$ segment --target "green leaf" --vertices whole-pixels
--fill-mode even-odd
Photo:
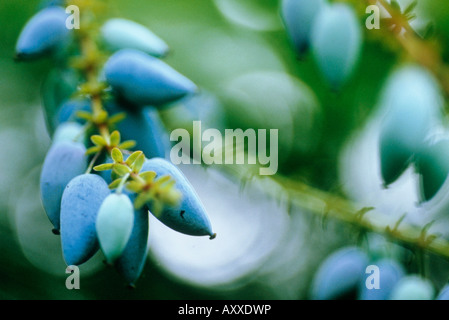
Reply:
[[[104,163],[106,164],[101,164],[94,167],[93,169],[96,171],[102,171],[111,170],[113,166],[113,164],[109,163]]]
[[[119,148],[113,148],[111,154],[111,156],[115,163],[123,163],[123,155]]]
[[[133,148],[134,146],[135,148],[136,142],[133,140],[128,140],[126,141],[125,141],[118,145],[119,148],[123,150],[128,150]]]
[[[152,171],[146,171],[139,174],[139,176],[145,180],[147,182],[152,182],[157,175],[156,172]]]
[[[134,162],[132,168],[134,173],[139,173],[142,167],[146,160],[144,154],[142,154],[144,153],[140,154]]]
[[[86,152],[87,155],[95,154],[101,151],[102,149],[102,147],[98,146],[94,146],[89,148],[88,148]]]
[[[118,187],[119,186],[122,179],[123,178],[117,178],[119,179],[115,179],[112,183],[109,184],[109,189],[114,189]]]
[[[399,3],[398,4],[397,0],[392,0],[391,3],[391,7],[395,10],[399,12],[401,12],[401,9]]]
[[[99,135],[92,135],[90,139],[91,139],[92,143],[96,145],[97,146],[106,146],[107,144],[106,140],[101,136]]]
[[[126,188],[133,192],[137,193],[141,192],[143,188],[143,184],[141,182],[137,181],[131,181],[127,183]]]
[[[125,165],[116,163],[113,166],[113,171],[119,175],[119,176],[123,176],[127,174],[131,171],[129,167]]]
[[[125,112],[122,112],[115,114],[109,117],[108,123],[111,125],[114,125],[122,121],[126,118],[126,114]]]
[[[136,151],[134,152],[127,158],[126,163],[130,166],[134,163],[137,158],[144,152],[141,151]]]
[[[119,145],[121,137],[120,136],[120,132],[116,130],[112,132],[110,136],[111,145],[114,146],[115,146]]]
[[[75,113],[75,114],[77,118],[83,119],[89,122],[90,121],[92,120],[92,114],[89,112],[80,110]]]
[[[135,198],[134,202],[134,206],[136,209],[140,209],[145,205],[148,200],[147,197],[148,197],[145,193],[141,193]]]
[[[412,12],[416,7],[418,3],[416,0],[412,2],[405,8],[405,9],[403,13],[406,15]]]

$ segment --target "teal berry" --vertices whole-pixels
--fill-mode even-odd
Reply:
[[[212,231],[211,224],[207,213],[199,197],[190,183],[181,171],[169,161],[161,158],[153,158],[145,162],[142,168],[142,172],[149,171],[154,171],[159,178],[168,174],[175,182],[175,189],[179,191],[182,195],[181,203],[175,207],[166,206],[160,214],[154,216],[167,226],[179,232],[190,235],[199,236],[209,235],[212,239],[216,236]],[[151,203],[147,204],[151,213]]]
[[[106,80],[117,94],[133,104],[141,106],[161,106],[179,99],[189,94],[193,94],[197,89],[194,83],[157,58],[150,56],[141,51],[130,49],[124,49],[117,52],[110,57],[105,66],[104,71]]]
[[[441,290],[436,299],[437,300],[449,300],[449,285],[445,285]]]
[[[408,275],[400,280],[394,287],[389,300],[432,300],[435,294],[435,290],[433,286],[430,281],[422,278],[416,275]]]
[[[441,140],[433,144],[428,145],[420,152],[416,155],[417,168],[420,175],[420,179],[421,201],[428,201],[433,198],[440,189],[446,180],[449,173],[449,140]]]
[[[134,287],[143,270],[147,256],[149,247],[149,243],[148,239],[149,235],[149,213],[146,208],[134,209],[134,223],[131,235],[125,248],[121,255],[117,260],[115,264],[116,268],[119,273],[131,287]],[[129,196],[133,201],[135,194]]]
[[[325,0],[282,0],[281,15],[289,37],[297,53],[300,55],[304,54],[310,45],[312,26],[319,12],[325,4]]]
[[[320,266],[314,277],[311,290],[311,298],[315,300],[330,300],[339,299],[349,295],[356,291],[362,280],[364,279],[366,267],[368,266],[368,256],[362,251],[355,247],[345,247],[335,252],[325,259],[325,260]]]
[[[54,227],[54,233],[59,233],[60,225],[60,209],[63,192],[67,184],[75,177],[81,174],[86,170],[87,162],[86,149],[83,144],[74,142],[65,141],[63,142],[55,143],[48,152],[44,161],[40,178],[40,186],[41,198],[43,206],[47,215]]]
[[[139,50],[146,53],[157,57],[161,57],[167,54],[169,49],[167,44],[150,30],[144,26],[135,22],[125,19],[115,18],[107,21],[102,27],[100,32],[102,41],[109,50],[114,51],[127,48]]]
[[[115,102],[107,104],[106,108],[111,115],[121,112],[126,112],[126,118],[116,124],[116,128],[121,134],[122,140],[132,140],[136,141],[136,146],[132,149],[142,151],[147,158],[164,157],[170,146],[169,137],[161,120],[157,110],[151,107],[147,107],[136,110],[126,107],[126,102]]]
[[[407,66],[395,72],[388,81],[381,101],[381,105],[385,113],[382,119],[380,129],[379,146],[382,178],[386,187],[397,179],[414,160],[416,154],[422,151],[426,144],[426,140],[431,132],[432,128],[437,124],[440,118],[442,100],[435,81],[427,72],[419,67]]]
[[[405,275],[405,270],[399,263],[394,260],[390,259],[384,259],[371,263],[379,268],[379,288],[374,288],[368,289],[366,281],[370,275],[367,273],[360,286],[359,297],[360,300],[389,300],[391,294],[395,286]]]
[[[362,30],[354,10],[347,4],[338,3],[323,7],[316,18],[313,25],[311,42],[313,54],[317,62],[319,68],[330,86],[335,90],[339,89],[348,79],[354,71],[358,61],[363,41],[362,38]]]
[[[59,125],[56,130],[53,136],[52,140],[52,144],[54,145],[61,142],[75,142],[84,143],[85,139],[85,133],[84,126],[76,122],[66,122]]]
[[[134,211],[132,202],[127,195],[114,193],[107,196],[102,203],[97,215],[96,222],[96,229],[99,243],[108,263],[111,264],[119,258],[125,248],[128,241],[131,235],[134,223]]]
[[[87,261],[97,252],[99,247],[96,229],[96,222],[98,211],[105,198],[110,195],[110,191],[106,182],[99,176],[95,174],[82,174],[71,180],[66,187],[63,193],[61,205],[61,237],[63,253],[64,258],[67,265],[79,265]]]
[[[18,59],[26,59],[39,57],[50,52],[58,49],[68,41],[69,37],[70,31],[66,26],[66,20],[68,16],[63,8],[56,6],[50,6],[43,9],[30,19],[20,34],[16,47],[16,55]]]

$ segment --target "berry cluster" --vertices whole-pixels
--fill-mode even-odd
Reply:
[[[360,300],[445,300],[449,299],[449,284],[442,288],[438,296],[432,283],[419,275],[408,271],[406,267],[407,253],[403,248],[389,243],[382,239],[371,237],[370,241],[375,242],[378,246],[369,250],[364,250],[358,247],[349,246],[341,248],[326,258],[320,266],[313,279],[310,293],[311,299],[325,300],[351,298],[356,298]]]
[[[52,144],[43,164],[40,186],[43,206],[54,228],[53,233],[61,235],[63,255],[67,265],[78,265],[87,261],[101,248],[108,264],[115,266],[129,284],[134,284],[142,272],[148,249],[148,216],[149,212],[170,228],[189,235],[215,237],[207,214],[197,194],[181,171],[164,158],[168,147],[165,130],[156,109],[196,92],[196,85],[158,58],[169,52],[166,43],[145,27],[125,19],[109,19],[101,27],[97,27],[98,15],[104,11],[102,2],[71,1],[80,7],[81,29],[69,29],[66,24],[68,16],[64,8],[65,1],[50,1],[43,4],[41,10],[27,22],[19,37],[16,48],[17,60],[30,60],[47,56],[54,60],[55,66],[44,85],[44,98],[47,126],[52,136]]]
[[[310,48],[323,75],[331,88],[337,90],[345,83],[354,71],[359,58],[361,48],[363,41],[361,27],[356,14],[350,5],[342,3],[334,3],[330,4],[325,0],[284,0],[282,3],[282,15],[286,29],[298,55],[301,56]]]

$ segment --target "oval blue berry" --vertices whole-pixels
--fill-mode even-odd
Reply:
[[[395,286],[405,274],[403,267],[397,262],[393,260],[389,259],[383,259],[372,264],[379,268],[379,288],[373,288],[369,289],[366,283],[366,281],[362,281],[359,296],[361,300],[388,300]],[[368,278],[370,274],[367,274],[364,280]]]
[[[427,145],[422,151],[417,154],[416,159],[418,171],[421,177],[420,181],[421,201],[427,201],[434,197],[435,195],[440,189],[447,178],[449,173],[449,140],[441,140],[435,143]]]
[[[57,49],[64,44],[69,38],[70,31],[66,26],[66,20],[68,16],[63,8],[56,6],[50,6],[40,11],[27,22],[19,37],[16,47],[16,54],[18,58],[31,58],[38,57],[51,51]]]
[[[132,150],[141,150],[147,158],[164,157],[170,146],[169,138],[161,119],[156,109],[152,108],[143,108],[143,109],[132,111],[127,111],[125,119],[116,124],[116,128],[121,134],[122,141],[128,140],[132,140],[136,141],[136,145]],[[126,107],[122,107],[123,103],[121,103],[119,107],[116,103],[111,103],[106,106],[108,111],[111,115],[127,110]]]
[[[135,104],[143,106],[161,106],[179,99],[196,91],[196,86],[188,79],[157,58],[148,55],[140,51],[131,49],[123,49],[111,56],[107,62],[104,70],[106,80],[117,93],[128,101]]]
[[[160,221],[172,229],[185,234],[197,236],[210,235],[212,238],[216,236],[212,231],[210,220],[204,207],[193,187],[181,171],[175,166],[167,160],[159,158],[148,159],[143,166],[141,171],[154,171],[159,178],[168,174],[175,182],[175,188],[182,193],[181,203],[176,207],[165,207],[162,213],[154,216]],[[151,204],[148,205],[151,213]]]
[[[91,112],[91,101],[88,99],[69,99],[62,104],[59,109],[55,121],[56,125],[66,122],[70,121],[77,122],[83,125],[86,121],[78,117],[76,112],[81,111]]]
[[[362,32],[356,15],[352,8],[346,4],[337,3],[328,6],[324,6],[314,21],[311,42],[313,50],[313,54],[322,73],[329,84],[334,89],[339,89],[348,79],[353,72],[358,61],[362,44]]]
[[[115,18],[107,21],[101,28],[101,38],[108,49],[115,51],[126,48],[139,50],[148,54],[158,57],[165,56],[168,52],[168,45],[161,39],[146,27],[138,23],[125,19]]]
[[[149,229],[149,214],[147,209],[143,208],[139,210],[134,210],[134,224],[131,236],[122,254],[116,262],[117,271],[122,275],[125,280],[130,286],[134,286],[141,274],[143,270],[147,256],[149,247],[148,243]]]
[[[311,298],[315,300],[330,300],[337,299],[356,290],[358,287],[365,274],[365,270],[368,265],[368,258],[366,254],[356,247],[346,247],[335,252],[325,259],[319,268],[313,280],[311,292]]]
[[[380,128],[379,146],[382,178],[386,187],[396,180],[410,164],[414,156],[426,146],[426,140],[434,126],[438,123],[441,112],[442,99],[435,81],[431,75],[420,67],[410,66],[405,66],[393,73],[386,84],[380,106],[384,109],[384,114]]]
[[[99,247],[95,226],[98,211],[105,198],[111,193],[105,181],[100,176],[93,174],[84,174],[76,177],[69,182],[64,191],[61,204],[61,236],[63,255],[67,265],[78,265],[84,263],[94,255]]]
[[[67,184],[75,177],[81,174],[86,170],[87,164],[86,148],[81,143],[69,142],[61,142],[53,145],[48,152],[44,161],[40,179],[40,187],[42,203],[46,213],[54,227],[56,233],[60,228],[60,209],[63,192]]]
[[[440,292],[437,298],[435,299],[438,300],[449,300],[449,285],[447,285],[443,287]]]
[[[296,50],[299,55],[303,54],[308,48],[310,44],[311,34],[312,27],[316,17],[324,4],[324,0],[283,0],[281,10],[283,20],[290,39]]]

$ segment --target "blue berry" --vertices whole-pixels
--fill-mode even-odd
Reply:
[[[435,299],[438,300],[449,300],[449,285],[447,285],[443,287],[440,292],[437,298]]]
[[[360,24],[354,11],[349,5],[338,3],[327,6],[324,6],[315,20],[312,33],[312,43],[313,53],[319,67],[326,80],[333,89],[338,89],[346,82],[353,72],[358,61],[362,44],[362,33]]]
[[[394,287],[405,274],[403,267],[397,262],[393,260],[389,259],[385,259],[371,263],[379,268],[379,288],[368,289],[365,281],[362,281],[359,296],[361,300],[387,300],[389,299]],[[364,277],[367,278],[368,274]]]
[[[82,111],[91,112],[91,101],[88,99],[69,99],[62,104],[59,109],[57,114],[55,123],[58,125],[65,122],[70,121],[75,121],[81,124],[85,124],[85,120],[78,118],[76,114],[78,111]]]
[[[117,52],[109,58],[105,66],[105,77],[107,81],[115,91],[129,102],[142,106],[161,106],[170,103],[196,91],[196,86],[188,79],[157,58],[148,55],[140,51],[131,49],[124,49]]]
[[[134,222],[134,215],[133,204],[127,195],[123,194],[111,194],[105,198],[98,212],[96,223],[97,236],[102,250],[106,258],[107,262],[111,264],[120,257],[130,237]]]
[[[136,141],[136,146],[132,149],[137,150],[141,150],[147,158],[160,157],[165,157],[165,155],[170,146],[169,138],[167,133],[157,111],[153,108],[141,108],[143,109],[126,112],[126,118],[118,123],[117,123],[116,128],[121,134],[122,140],[132,140]],[[126,106],[124,107],[124,103],[109,103],[106,107],[107,109],[112,115],[127,110]]]
[[[18,58],[31,58],[38,57],[57,49],[66,43],[69,38],[70,31],[66,26],[66,20],[68,16],[63,8],[56,6],[50,6],[40,11],[28,21],[20,35],[16,47],[16,54]]]
[[[310,44],[312,27],[317,15],[324,5],[325,4],[324,0],[282,0],[282,17],[290,39],[299,55],[303,54],[308,48]]]
[[[84,174],[76,177],[69,182],[64,191],[61,204],[61,237],[63,253],[67,265],[78,265],[84,263],[89,259],[97,252],[99,247],[95,224],[99,208],[105,199],[110,193],[108,186],[104,180],[100,176],[93,174]]]
[[[123,252],[116,262],[117,271],[122,275],[129,285],[134,286],[144,267],[148,252],[149,221],[148,210],[144,208],[134,211],[134,224],[131,236]],[[133,199],[132,195],[130,199]]]
[[[315,300],[330,300],[337,299],[352,292],[357,290],[362,279],[364,279],[365,274],[365,270],[368,265],[368,259],[367,255],[356,247],[346,247],[333,253],[322,263],[314,277],[312,285],[311,298]]]
[[[69,142],[61,142],[53,145],[48,152],[45,159],[41,173],[40,182],[41,197],[44,208],[49,218],[53,225],[56,233],[60,227],[60,209],[63,192],[67,184],[75,177],[81,174],[86,170],[87,164],[86,148],[81,143]]]
[[[181,203],[176,207],[165,207],[162,213],[154,216],[169,227],[179,232],[190,235],[199,236],[208,235],[214,239],[215,235],[212,231],[211,223],[204,207],[194,189],[182,172],[175,166],[167,160],[159,158],[154,158],[146,161],[142,168],[142,172],[147,171],[156,171],[158,178],[169,174],[175,182],[175,188],[182,193]],[[151,202],[148,206],[151,213]]]
[[[107,21],[101,29],[101,36],[102,40],[108,49],[114,51],[127,48],[139,50],[148,54],[158,57],[165,56],[169,50],[168,46],[165,42],[144,26],[135,22],[125,19],[115,18]]]

